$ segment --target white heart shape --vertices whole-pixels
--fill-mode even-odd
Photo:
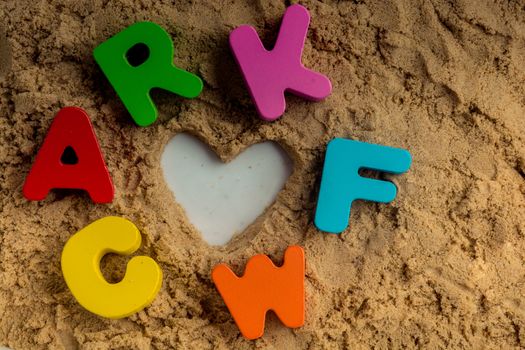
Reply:
[[[288,155],[277,143],[268,141],[250,146],[229,163],[223,163],[209,147],[192,135],[181,133],[172,138],[165,147],[161,160],[161,164],[167,184],[173,192],[176,200],[184,208],[191,223],[201,232],[203,239],[212,245],[223,245],[229,242],[232,236],[242,231],[258,217],[273,202],[292,171],[292,162]]]

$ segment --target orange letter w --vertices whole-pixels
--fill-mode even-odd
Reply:
[[[249,260],[246,266],[244,276],[238,278],[225,263],[217,265],[212,272],[212,278],[223,299],[241,332],[245,338],[254,339],[261,337],[264,333],[265,317],[268,310],[273,310],[286,327],[295,328],[303,326],[305,316],[304,305],[305,301],[304,288],[305,261],[303,248],[296,246],[291,246],[285,251],[283,267],[276,267],[266,255],[256,255]]]

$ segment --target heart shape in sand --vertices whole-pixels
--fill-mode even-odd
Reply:
[[[292,161],[284,150],[275,142],[263,142],[249,147],[228,163],[223,163],[209,147],[192,135],[181,133],[172,138],[166,146],[161,158],[161,164],[167,184],[173,192],[176,200],[185,210],[190,221],[201,233],[205,241],[212,245],[224,245],[237,233],[241,232],[249,225],[273,203],[278,193],[283,187],[292,170]]]

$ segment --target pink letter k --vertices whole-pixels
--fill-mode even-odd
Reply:
[[[284,92],[288,91],[303,98],[315,101],[320,101],[329,95],[332,89],[330,80],[326,76],[303,67],[301,60],[302,53],[310,20],[310,16],[307,9],[300,5],[292,5],[285,11],[277,40],[273,50],[267,51],[264,47],[256,31],[253,27],[246,25],[241,26],[232,31],[229,38],[231,48],[243,75],[253,100],[262,119],[268,121],[273,121],[283,115],[286,107]]]

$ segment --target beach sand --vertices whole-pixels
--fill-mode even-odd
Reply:
[[[303,65],[327,75],[333,83],[333,94],[318,104],[289,95],[286,114],[274,123],[260,121],[229,49],[228,34],[241,23],[254,25],[269,49],[274,43],[285,7],[295,1],[246,0],[182,1],[120,1],[12,0],[0,2],[0,264],[0,344],[16,349],[334,349],[401,348],[508,349],[525,347],[525,7],[521,1],[435,0],[299,1],[310,10],[312,19],[303,56]],[[159,161],[164,146],[171,137],[182,131],[197,135],[226,162],[257,141],[273,140],[281,144],[294,161],[294,171],[275,202],[253,224],[224,247],[209,247],[190,223],[165,183]],[[165,274],[160,293],[151,306],[124,320],[105,320],[84,310],[73,298],[60,272],[60,253],[69,237],[92,221],[111,214],[131,219],[143,232],[143,247],[137,252],[155,258]],[[157,122],[148,128],[137,127],[92,57],[93,48],[133,23],[145,20],[157,22],[172,36],[175,49],[174,64],[200,76],[205,84],[202,95],[191,101],[160,90],[152,92],[160,113]],[[253,342],[243,339],[209,277],[213,265],[225,261],[240,275],[250,256],[264,252],[280,265],[285,248],[296,243],[306,252],[306,324],[295,331],[284,327],[272,313],[268,318],[264,337]],[[398,185],[398,196],[392,204],[354,202],[349,228],[339,236],[320,232],[312,225],[326,143],[336,136],[407,149],[414,159],[408,174],[381,177]],[[28,202],[20,190],[54,115],[64,106],[79,106],[89,113],[117,192],[111,205],[95,205],[84,192],[54,191],[43,202]],[[102,261],[106,279],[115,282],[122,278],[128,258],[111,256]]]

